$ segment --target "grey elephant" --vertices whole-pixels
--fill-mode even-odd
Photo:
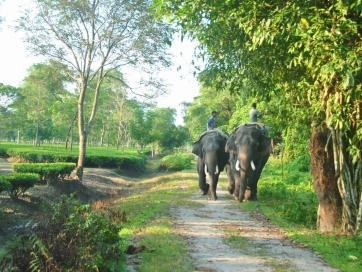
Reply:
[[[217,201],[216,189],[220,173],[224,170],[224,168],[228,161],[229,154],[225,152],[225,148],[227,140],[227,135],[220,130],[214,129],[215,130],[210,130],[201,134],[198,140],[194,143],[193,147],[192,152],[198,156],[197,169],[198,174],[199,178],[199,187],[202,191],[203,195],[210,193],[212,199]],[[209,178],[209,185],[206,181],[206,176],[210,177]]]
[[[229,182],[228,190],[230,194],[233,194],[235,199],[241,202],[244,200],[257,200],[257,184],[264,166],[267,162],[270,154],[272,150],[270,138],[267,135],[270,127],[266,127],[257,123],[247,123],[238,126],[228,139],[225,150],[229,155],[229,164],[227,167],[227,174]]]

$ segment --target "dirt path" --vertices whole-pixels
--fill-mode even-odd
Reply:
[[[186,207],[180,207],[172,211],[175,221],[175,226],[176,232],[186,239],[189,249],[189,253],[195,263],[196,271],[216,271],[221,272],[234,271],[246,271],[250,272],[255,271],[321,271],[325,272],[334,271],[339,271],[329,265],[321,258],[311,250],[295,243],[291,240],[285,237],[278,228],[273,225],[260,213],[252,214],[240,211],[235,204],[233,199],[229,198],[228,192],[219,187],[217,192],[219,197],[217,201],[208,200],[205,196],[199,195],[194,195],[191,199],[204,205],[203,207],[198,206],[185,208]],[[245,238],[242,244],[242,249],[237,249],[225,243],[224,239],[230,236],[230,232]]]

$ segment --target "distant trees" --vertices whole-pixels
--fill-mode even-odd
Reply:
[[[236,103],[236,99],[229,92],[217,90],[215,86],[211,86],[207,87],[203,86],[200,90],[200,95],[194,99],[193,103],[186,106],[186,111],[187,113],[184,118],[185,126],[189,131],[192,140],[197,140],[200,134],[206,130],[206,120],[210,117],[213,110],[217,110],[217,115],[215,123],[216,127],[221,129],[227,132],[225,129],[234,112]]]
[[[36,0],[36,9],[28,10],[23,17],[19,19],[19,29],[26,32],[26,41],[33,52],[57,60],[69,69],[69,75],[77,86],[78,94],[78,114],[79,156],[76,177],[82,181],[83,168],[86,152],[87,137],[91,131],[95,118],[98,105],[102,82],[111,71],[122,67],[131,66],[150,75],[155,74],[159,67],[170,65],[166,49],[169,45],[170,29],[168,25],[154,20],[150,7],[150,1],[128,0],[61,1],[47,0]],[[140,80],[150,89],[158,92],[162,91],[162,84],[156,81],[153,77]],[[86,120],[85,114],[85,101],[89,95],[90,84],[94,85],[93,102],[90,106],[90,114]]]

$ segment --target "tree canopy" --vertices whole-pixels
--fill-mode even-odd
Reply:
[[[361,3],[354,1],[276,1],[223,1],[199,0],[161,1],[155,0],[155,7],[160,15],[175,23],[183,33],[200,42],[200,57],[205,58],[206,64],[201,79],[208,84],[216,84],[219,88],[261,98],[269,102],[273,97],[277,97],[275,109],[283,111],[275,115],[294,116],[294,124],[286,119],[286,124],[291,128],[307,121],[314,126],[311,142],[319,141],[319,146],[331,146],[326,157],[334,156],[335,166],[328,167],[324,166],[323,171],[330,172],[329,178],[322,177],[318,180],[315,172],[315,186],[321,203],[319,227],[323,231],[329,231],[335,228],[341,228],[345,231],[358,230],[361,225],[362,208],[358,205],[360,198],[362,129],[361,124],[361,52],[362,47],[361,32]],[[313,171],[320,171],[323,161],[312,152]],[[339,191],[340,199],[335,199],[334,193],[328,193],[331,189]],[[335,206],[322,210],[331,204],[324,199],[334,199]],[[338,216],[331,215],[328,209],[339,210]],[[338,182],[338,188],[328,186]],[[326,134],[326,138],[321,134],[322,130]],[[334,140],[328,141],[331,136]]]
[[[137,69],[141,74],[147,76],[140,79],[145,91],[144,95],[158,94],[163,93],[162,80],[157,80],[156,74],[161,67],[168,67],[170,63],[167,51],[170,44],[171,29],[169,25],[162,22],[155,21],[150,6],[150,2],[146,0],[103,0],[85,1],[35,0],[36,9],[28,10],[19,20],[18,29],[25,32],[28,48],[35,54],[42,55],[50,59],[54,59],[67,67],[68,75],[72,79],[78,90],[78,111],[79,157],[76,177],[82,181],[84,159],[85,161],[87,138],[92,128],[97,109],[102,83],[105,77],[114,70],[128,67]],[[90,94],[94,101],[89,104],[84,104]],[[90,108],[90,114],[86,121],[86,105]],[[91,88],[95,92],[89,92]]]

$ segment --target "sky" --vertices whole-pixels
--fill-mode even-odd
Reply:
[[[15,25],[14,21],[20,16],[19,7],[29,0],[0,0],[0,15],[4,20],[0,25],[0,83],[17,87],[21,84],[21,81],[25,78],[27,69],[33,64],[42,62],[44,59],[32,55],[26,51],[26,47],[21,38],[23,33],[13,31],[15,30],[11,27]],[[163,77],[167,77],[169,88],[169,94],[157,99],[158,107],[169,107],[177,109],[176,125],[183,125],[180,102],[192,102],[194,97],[199,95],[199,85],[193,74],[193,68],[191,64],[195,43],[188,40],[180,41],[180,39],[175,39],[171,48],[171,51],[174,56],[173,61],[174,64],[171,70],[163,72]],[[182,67],[178,72],[177,69],[178,66]]]

